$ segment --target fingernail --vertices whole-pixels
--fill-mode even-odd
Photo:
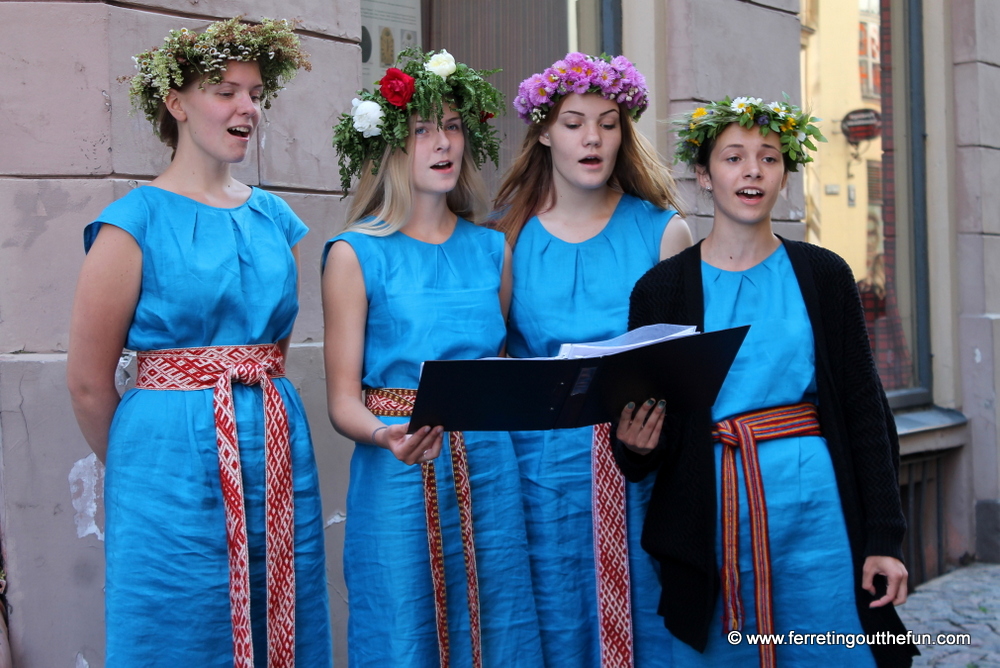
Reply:
[[[655,403],[653,399],[651,398],[646,401],[646,406],[651,406]]]
[[[658,402],[657,406],[660,410],[661,409],[665,408],[665,400],[662,400]]]
[[[632,410],[636,407],[635,406],[634,402],[629,402],[626,407],[627,410]]]

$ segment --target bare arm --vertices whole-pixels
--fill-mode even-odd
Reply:
[[[324,317],[324,356],[326,373],[329,416],[334,427],[340,434],[356,442],[369,443],[388,449],[401,461],[411,464],[432,459],[440,454],[442,440],[440,427],[423,427],[410,437],[406,435],[407,424],[386,426],[365,407],[361,382],[368,306],[363,275],[357,255],[347,242],[337,242],[331,247],[322,279],[322,293]]]
[[[667,225],[661,238],[659,258],[661,261],[670,257],[693,245],[693,240],[690,228],[685,219],[676,214],[670,220]]]
[[[101,228],[84,262],[78,282],[71,321],[67,373],[67,382],[76,419],[90,447],[102,462],[106,459],[109,429],[120,398],[114,383],[115,373],[134,314],[141,286],[142,268],[142,252],[132,236],[120,228],[105,224]]]

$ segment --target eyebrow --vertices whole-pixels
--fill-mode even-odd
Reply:
[[[457,121],[461,122],[461,116],[457,113],[450,116],[446,116],[442,118],[441,122],[442,124]],[[436,121],[432,119],[427,119],[417,118],[416,123],[436,124]]]
[[[565,110],[559,115],[566,114],[570,114],[577,115],[582,117],[586,115],[582,112],[574,110]],[[619,109],[609,109],[599,114],[599,118],[604,116],[610,113],[618,113]]]
[[[742,144],[738,143],[732,143],[721,148],[724,150],[730,148],[737,148],[742,149],[746,147]],[[772,149],[780,152],[780,149],[769,143],[763,143],[762,145],[763,147]]]

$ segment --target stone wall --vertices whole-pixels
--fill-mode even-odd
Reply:
[[[168,30],[179,27],[202,28],[208,21],[243,13],[250,20],[277,10],[272,2],[233,0],[199,4],[197,0],[138,1],[125,6],[94,2],[0,2],[0,115],[4,120],[0,172],[0,530],[7,568],[11,643],[17,668],[99,667],[104,665],[102,472],[75,425],[65,384],[65,364],[69,319],[76,279],[83,257],[82,230],[107,204],[163,170],[170,153],[156,140],[144,116],[130,114],[127,87],[116,78],[133,73],[132,55],[160,42]],[[342,224],[346,203],[341,201],[335,154],[330,145],[334,120],[349,102],[360,81],[360,21],[357,1],[291,0],[280,5],[285,17],[301,19],[300,34],[314,66],[312,72],[301,72],[265,113],[256,144],[235,173],[240,180],[272,190],[285,199],[312,230],[301,244],[301,312],[294,331],[288,373],[305,398],[320,467],[327,529],[328,573],[336,649],[340,665],[345,665],[346,594],[341,567],[344,502],[351,445],[333,432],[326,415],[318,257],[323,244]],[[163,629],[183,642],[183,629]]]

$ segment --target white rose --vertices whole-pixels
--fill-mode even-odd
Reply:
[[[440,52],[432,56],[428,62],[423,65],[425,69],[445,79],[456,71],[456,62],[453,56],[446,51],[443,48]]]
[[[353,117],[353,125],[356,130],[362,133],[365,138],[369,137],[381,135],[381,131],[378,126],[383,117],[383,112],[379,104],[373,101],[364,101],[354,98],[352,102],[351,116]]]

